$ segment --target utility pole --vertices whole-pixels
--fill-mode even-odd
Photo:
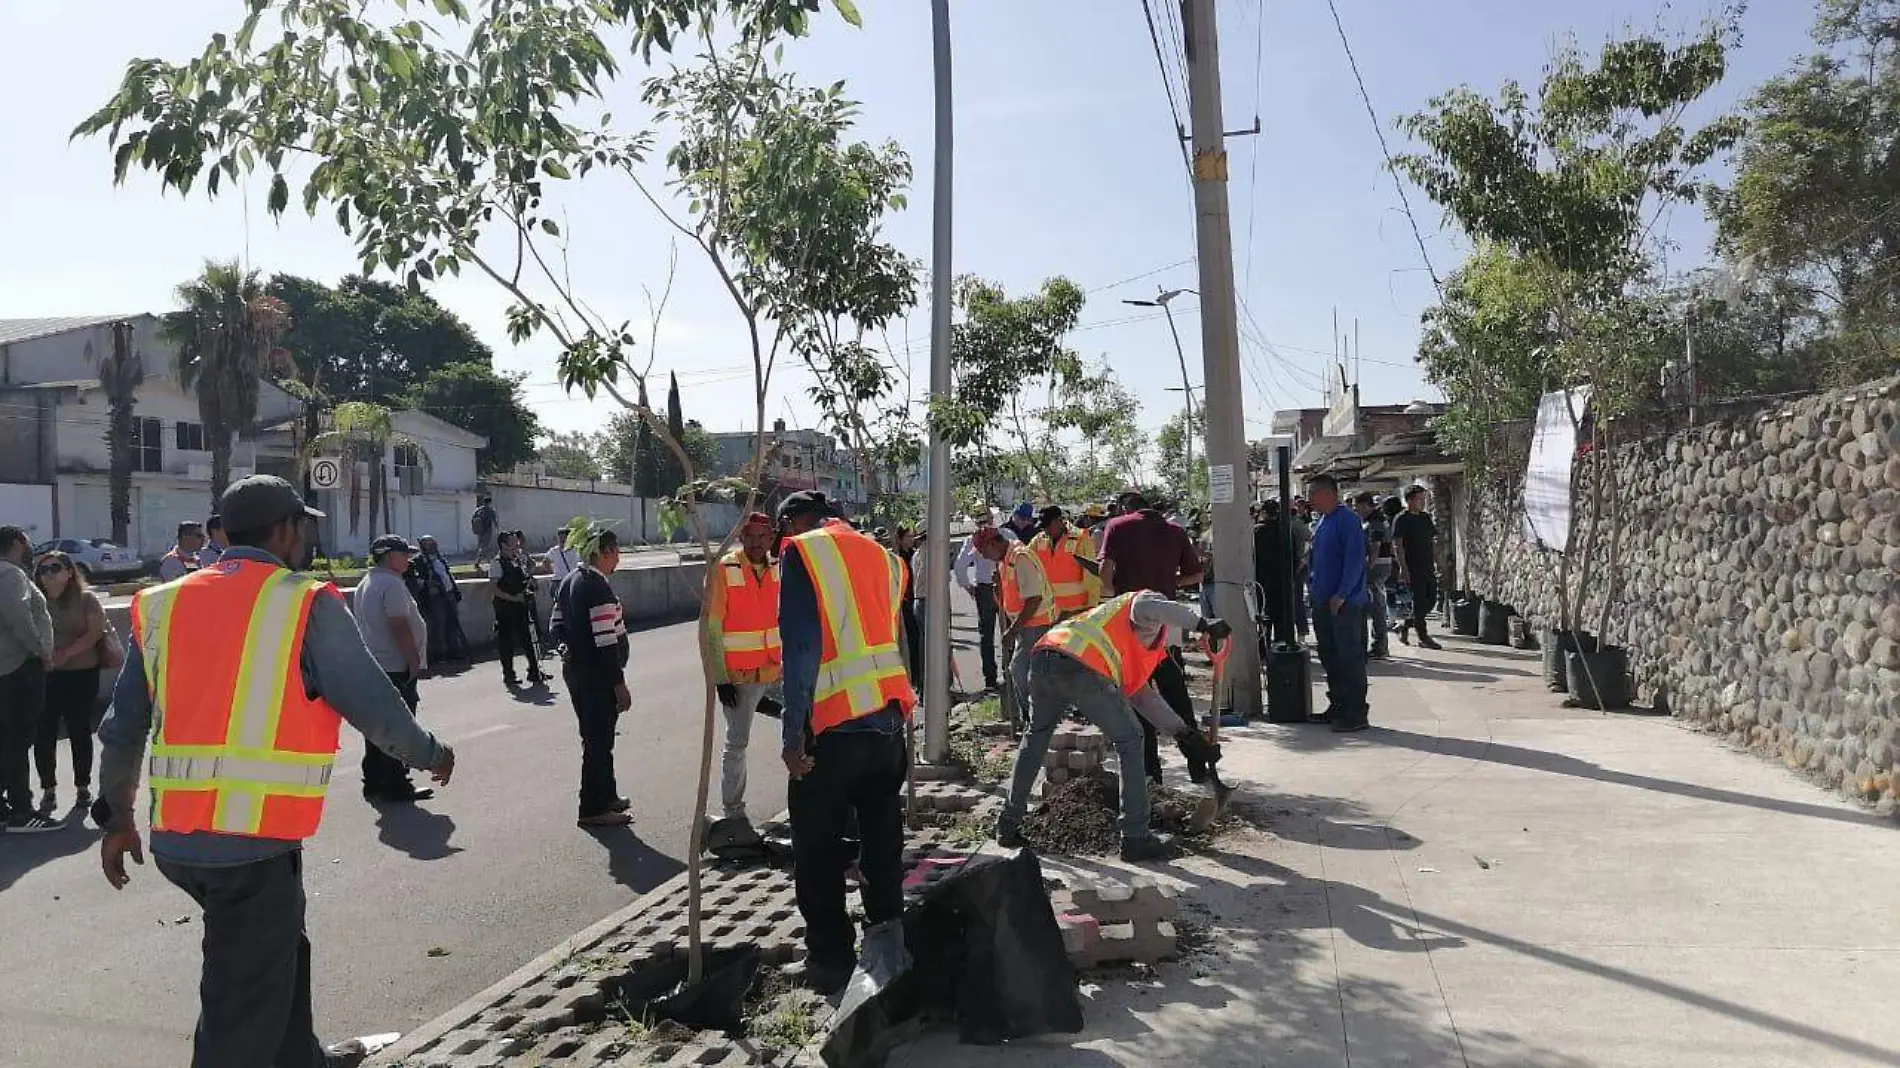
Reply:
[[[950,639],[949,570],[951,470],[949,443],[933,424],[930,434],[925,575],[912,579],[927,583],[925,652],[926,676],[924,757],[931,763],[941,763],[947,758],[951,644]],[[953,127],[949,0],[932,0],[933,60],[935,79],[935,110],[930,391],[933,399],[948,400],[952,392],[951,333]]]
[[[1225,677],[1231,680],[1233,710],[1249,718],[1262,713],[1262,679],[1257,630],[1246,596],[1254,581],[1250,516],[1243,487],[1250,485],[1239,360],[1239,342],[1228,185],[1228,165],[1221,99],[1215,0],[1181,0],[1189,73],[1193,185],[1196,209],[1207,430],[1206,448],[1214,542],[1215,610],[1234,627]]]

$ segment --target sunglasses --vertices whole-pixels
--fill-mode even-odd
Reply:
[[[36,568],[36,575],[52,575],[67,570],[67,564],[56,562],[43,563]]]

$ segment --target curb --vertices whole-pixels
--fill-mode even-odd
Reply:
[[[685,887],[688,873],[681,871],[631,902],[539,955],[500,980],[475,994],[411,1032],[405,1033],[399,1041],[366,1061],[365,1066],[383,1066],[397,1064],[446,1034],[466,1024],[489,1007],[505,999],[515,991],[540,979],[570,958],[595,946],[634,917],[661,899]]]

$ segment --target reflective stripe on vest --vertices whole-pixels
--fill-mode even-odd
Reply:
[[[154,830],[182,833],[211,832],[283,840],[305,839],[317,830],[337,748],[341,719],[324,701],[305,695],[301,669],[302,639],[316,596],[336,594],[317,581],[267,563],[226,558],[209,568],[137,595],[131,613],[154,710],[148,771]]]
[[[778,580],[775,570],[769,566],[757,575],[741,550],[733,550],[719,561],[725,577],[725,608],[721,623],[721,640],[727,672],[746,682],[770,682],[779,677],[782,659],[778,617]]]
[[[1146,685],[1166,651],[1165,630],[1151,647],[1136,641],[1132,621],[1132,606],[1137,593],[1119,595],[1084,614],[1055,624],[1038,643],[1037,648],[1057,649],[1116,682],[1125,694],[1133,695]]]
[[[1051,585],[1040,555],[1020,544],[1012,546],[998,573],[998,586],[1002,609],[1013,621],[1021,614],[1028,598],[1020,590],[1016,570],[1019,561],[1027,563],[1037,573],[1042,590],[1037,613],[1033,618],[1016,620],[1022,626],[1046,626],[1054,622],[1057,615],[1057,599],[1051,595]]]
[[[823,642],[810,727],[814,735],[845,722],[880,711],[894,701],[908,715],[915,702],[898,640],[898,612],[904,573],[899,560],[872,539],[833,519],[790,540],[787,550],[798,552],[812,581],[820,609]]]

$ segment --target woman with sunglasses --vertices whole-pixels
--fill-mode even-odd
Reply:
[[[49,552],[39,557],[34,575],[47,600],[54,627],[54,648],[47,675],[46,698],[34,742],[34,757],[42,789],[41,810],[50,814],[56,807],[57,746],[60,727],[64,725],[71,749],[74,785],[78,788],[74,806],[83,813],[92,800],[93,736],[92,715],[100,689],[101,646],[109,627],[102,602],[64,552]]]

